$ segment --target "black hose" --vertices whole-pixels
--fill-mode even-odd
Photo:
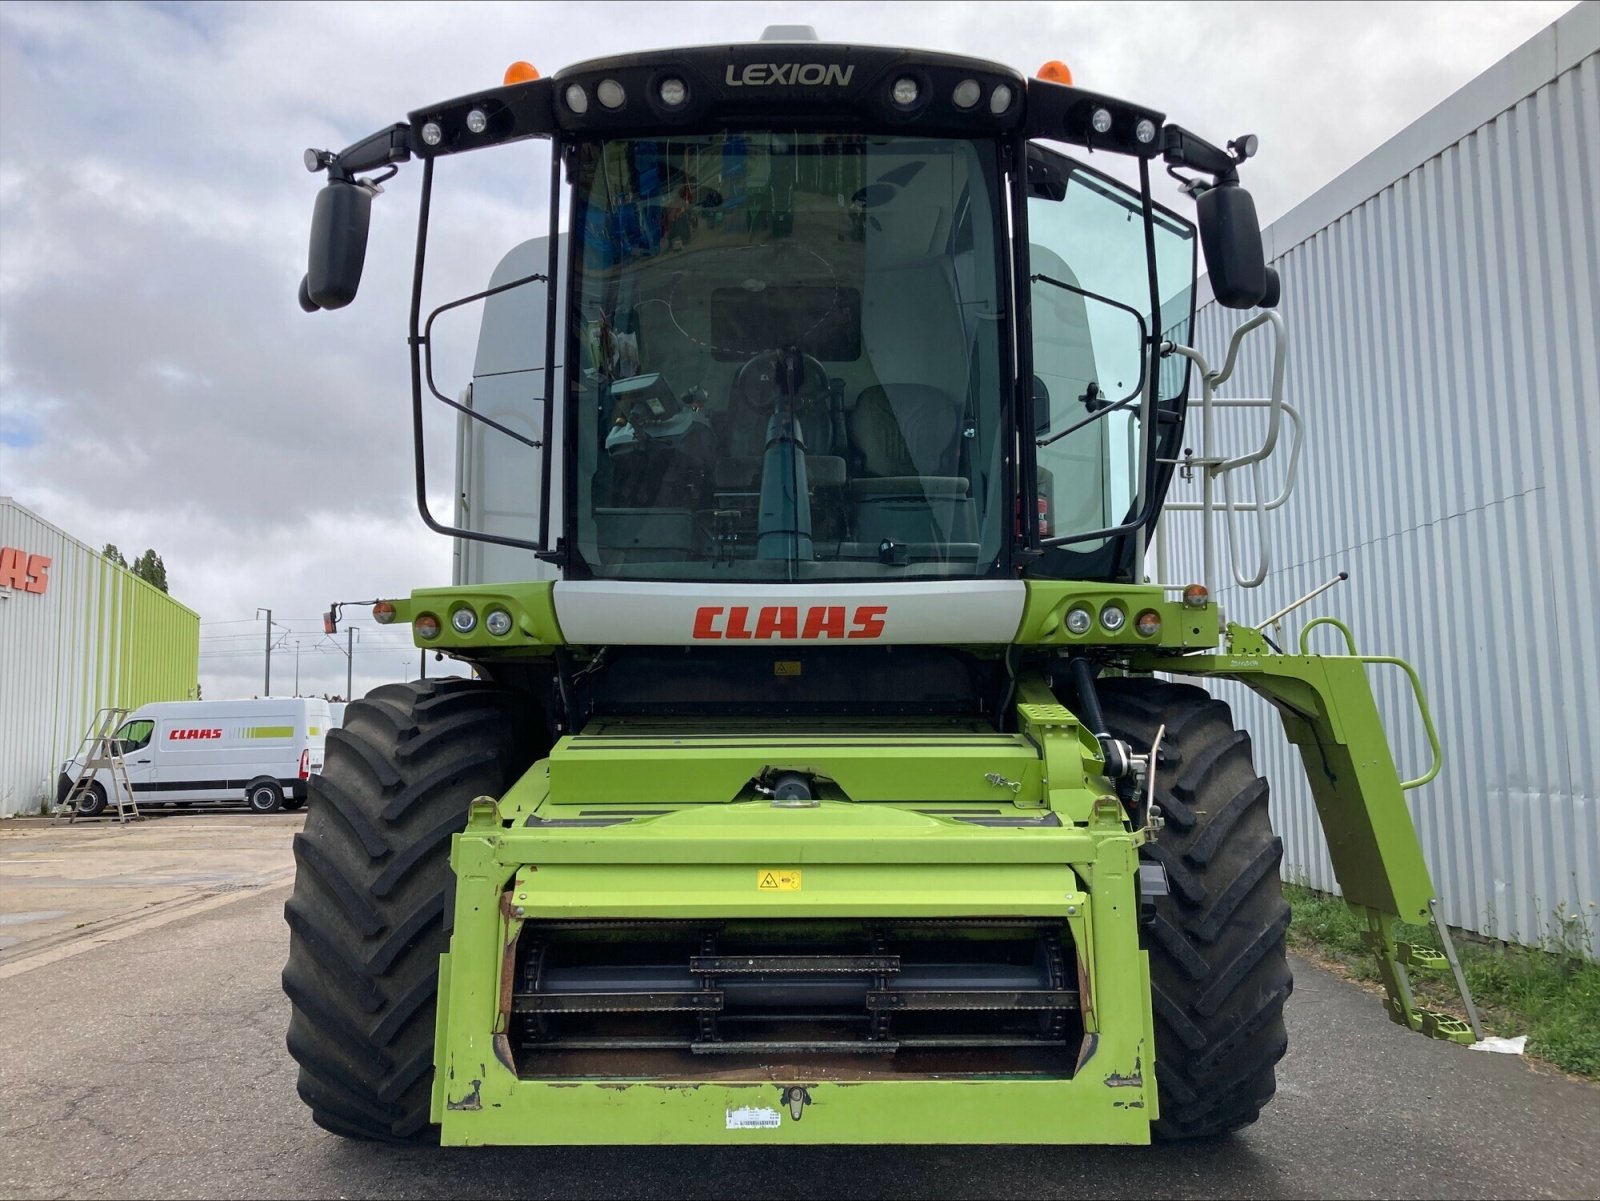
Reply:
[[[1073,685],[1083,721],[1096,737],[1103,740],[1108,737],[1105,718],[1095,687],[1095,678],[1098,669],[1087,657],[1079,655],[1069,659],[1067,665],[1068,673]]]

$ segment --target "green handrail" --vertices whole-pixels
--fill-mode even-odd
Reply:
[[[1312,629],[1320,625],[1331,625],[1343,634],[1350,657],[1368,664],[1380,664],[1397,666],[1404,671],[1410,682],[1414,696],[1431,749],[1432,761],[1430,768],[1423,776],[1400,783],[1401,790],[1410,790],[1423,786],[1437,777],[1442,766],[1442,753],[1436,732],[1420,681],[1413,667],[1405,661],[1396,657],[1362,655],[1357,651],[1353,634],[1345,623],[1329,615],[1313,619],[1304,626],[1300,634],[1299,647],[1301,655],[1310,655],[1309,636]]]

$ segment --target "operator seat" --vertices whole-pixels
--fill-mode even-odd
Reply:
[[[964,410],[960,399],[944,389],[920,383],[877,384],[862,391],[848,417],[857,470],[850,486],[855,505],[857,537],[864,542],[931,543],[970,542],[976,537],[968,479],[959,474]]]

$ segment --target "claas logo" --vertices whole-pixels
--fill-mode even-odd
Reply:
[[[0,587],[36,594],[44,594],[48,586],[48,570],[54,561],[49,557],[30,553],[14,547],[2,547],[0,551]]]
[[[221,729],[174,729],[169,734],[169,740],[221,739],[222,735]]]
[[[814,606],[806,607],[779,605],[756,609],[746,606],[703,606],[696,610],[693,631],[694,640],[811,640],[876,639],[882,637],[888,605],[858,605],[852,611],[843,606]]]

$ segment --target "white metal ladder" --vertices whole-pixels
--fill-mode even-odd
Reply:
[[[80,764],[78,775],[62,802],[63,809],[58,809],[57,822],[64,816],[70,825],[78,819],[78,802],[93,793],[91,787],[99,771],[103,769],[110,783],[106,806],[115,806],[117,818],[124,824],[141,818],[127,773],[121,743],[114,735],[126,720],[130,712],[127,708],[110,707],[100,709],[80,744],[75,757]]]
[[[1213,371],[1198,350],[1167,342],[1162,351],[1184,357],[1195,363],[1203,385],[1200,406],[1203,423],[1200,455],[1170,461],[1187,480],[1195,469],[1201,470],[1201,502],[1168,502],[1164,510],[1201,512],[1203,581],[1209,593],[1216,593],[1213,513],[1222,509],[1230,568],[1236,584],[1248,589],[1262,584],[1270,567],[1271,547],[1267,513],[1284,505],[1294,487],[1304,430],[1299,412],[1283,400],[1286,333],[1282,318],[1275,310],[1266,310],[1237,328],[1230,340],[1222,368]],[[1274,334],[1270,396],[1258,398],[1216,398],[1215,391],[1233,375],[1241,343],[1252,330],[1268,324]],[[1268,428],[1261,445],[1250,453],[1227,458],[1215,450],[1215,410],[1222,408],[1265,408]],[[1261,465],[1277,448],[1283,416],[1288,416],[1292,430],[1284,484],[1277,495],[1269,499],[1264,493]],[[1255,563],[1241,562],[1241,548],[1235,525],[1235,512],[1255,512],[1257,551]],[[1230,473],[1248,466],[1253,481],[1253,496],[1235,499]],[[1221,482],[1222,504],[1216,503],[1215,484]]]

